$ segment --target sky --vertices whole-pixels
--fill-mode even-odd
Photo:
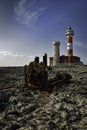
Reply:
[[[39,56],[41,61],[42,60],[42,56],[46,53],[48,54],[48,58],[53,55],[53,41],[59,41],[61,42],[60,49],[60,55],[67,55],[67,45],[65,33],[67,29],[68,26],[71,26],[74,31],[75,34],[73,38],[73,50],[74,55],[79,56],[84,64],[87,64],[87,0],[0,0],[0,66],[21,66],[27,64],[33,60],[35,56]]]

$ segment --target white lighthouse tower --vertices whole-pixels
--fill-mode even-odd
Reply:
[[[60,49],[59,45],[60,47],[60,42],[58,41],[54,41],[53,44],[53,50],[54,54],[53,61],[53,66],[57,66],[60,62]]]

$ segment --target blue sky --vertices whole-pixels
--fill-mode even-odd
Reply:
[[[41,59],[45,52],[46,53],[48,54],[48,57],[53,56],[53,47],[52,42],[57,40],[61,42],[60,49],[60,54],[63,55],[67,55],[67,49],[66,38],[65,33],[68,26],[71,26],[74,31],[75,35],[73,41],[74,50],[74,55],[81,57],[81,61],[83,61],[86,65],[87,63],[87,13],[86,15],[87,9],[87,0],[0,0],[0,66],[10,66],[10,65],[14,66],[19,65],[23,65],[27,64],[34,59],[35,56],[39,56]]]

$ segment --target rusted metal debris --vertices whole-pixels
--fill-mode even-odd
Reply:
[[[29,65],[25,65],[25,86],[29,86],[31,88],[36,89],[34,88],[38,89],[43,90],[45,89],[46,91],[49,87],[50,89],[52,88],[56,85],[58,85],[58,86],[67,82],[69,82],[72,77],[67,73],[62,73],[64,72],[60,73],[57,73],[55,77],[53,79],[49,79],[48,81],[48,75],[47,68],[46,68],[44,63],[43,62],[39,63],[35,61],[33,63],[32,61]]]
[[[55,77],[52,79],[48,80],[48,85],[49,87],[53,87],[55,85],[61,85],[65,83],[68,83],[72,77],[70,77],[72,76],[67,73],[59,73],[61,72],[57,73]]]
[[[48,76],[47,71],[45,67],[44,63],[40,62],[42,63],[38,63],[34,61],[35,62],[31,62],[29,65],[25,65],[25,85],[30,87],[31,86],[33,85],[33,88],[37,88],[42,89],[47,88],[48,84]]]

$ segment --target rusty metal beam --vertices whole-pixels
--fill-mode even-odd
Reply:
[[[61,85],[67,82],[69,82],[72,77],[70,76],[72,75],[70,75],[66,73],[67,74],[61,74],[57,75],[54,79],[48,80],[48,86],[51,87],[55,86],[56,85]],[[59,76],[60,76],[60,77],[59,78]]]

